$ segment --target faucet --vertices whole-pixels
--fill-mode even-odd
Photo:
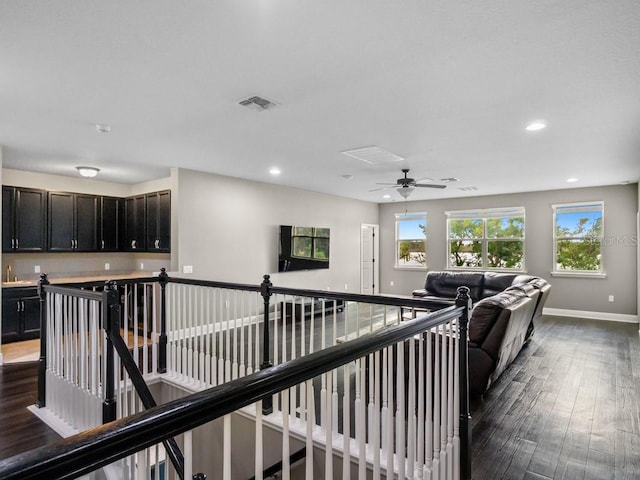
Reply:
[[[11,265],[8,265],[6,271],[6,282],[11,282],[11,275],[12,269]]]

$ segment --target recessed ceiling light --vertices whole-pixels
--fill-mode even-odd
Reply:
[[[388,199],[392,197],[390,196],[392,195],[387,194],[383,195],[384,200],[385,199]]]
[[[96,124],[96,128],[97,132],[102,133],[108,133],[111,131],[111,127],[110,125],[102,124]]]
[[[281,174],[281,170],[277,167],[272,167],[269,171],[270,174],[274,176],[277,176]]]
[[[82,177],[95,177],[98,173],[100,171],[98,168],[85,166],[78,166],[76,168]]]
[[[342,178],[346,180],[351,180],[355,177],[351,174],[344,174],[346,175],[341,175]]]
[[[574,183],[578,181],[578,178],[572,177],[573,178],[568,178],[566,181],[569,183]]]
[[[537,120],[528,124],[525,128],[528,131],[536,131],[541,130],[546,128],[547,126],[546,122],[542,120]]]

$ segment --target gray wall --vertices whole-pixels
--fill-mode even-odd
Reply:
[[[272,282],[279,286],[360,292],[360,231],[362,223],[378,223],[378,205],[334,196],[182,169],[172,171],[173,217],[177,222],[172,231],[172,267],[182,271],[184,265],[193,265],[193,277],[243,283],[260,283],[263,274],[272,274]],[[280,224],[289,225],[327,227],[331,229],[330,252],[330,269],[277,274],[278,240],[278,228]]]
[[[481,208],[524,206],[526,210],[526,268],[528,273],[548,279],[553,286],[547,305],[552,308],[635,315],[637,311],[638,284],[636,220],[638,205],[638,184],[574,189],[464,198],[409,202],[406,209],[410,212],[427,212],[427,229],[428,243],[427,261],[429,270],[443,270],[446,265],[446,226],[445,211]],[[601,200],[605,202],[604,225],[606,239],[626,238],[629,243],[608,241],[603,248],[603,259],[606,279],[584,278],[551,277],[552,261],[552,204]],[[380,204],[380,263],[381,293],[409,294],[414,289],[423,287],[426,270],[412,271],[394,269],[395,213],[404,213],[405,203]],[[614,295],[615,303],[608,302],[608,295]]]

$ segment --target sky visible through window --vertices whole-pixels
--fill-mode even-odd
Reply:
[[[583,212],[566,212],[568,213],[558,212],[556,215],[556,226],[562,229],[565,228],[572,232],[576,229],[581,219],[586,218],[590,221],[587,224],[587,230],[591,228],[596,220],[602,217],[602,213],[599,211],[587,211]]]
[[[399,226],[399,230],[398,234],[400,240],[407,239],[420,239],[426,237],[423,231],[420,227],[420,225],[425,226],[425,220],[402,220],[401,217],[398,219],[403,221],[398,222]]]

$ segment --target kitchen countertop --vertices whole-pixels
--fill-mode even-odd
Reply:
[[[158,275],[148,272],[136,272],[132,273],[105,275],[77,276],[61,277],[49,277],[49,282],[52,284],[64,284],[71,283],[94,282],[125,279],[146,278]],[[2,282],[2,288],[33,287],[38,286],[38,280],[20,280],[16,282]]]

